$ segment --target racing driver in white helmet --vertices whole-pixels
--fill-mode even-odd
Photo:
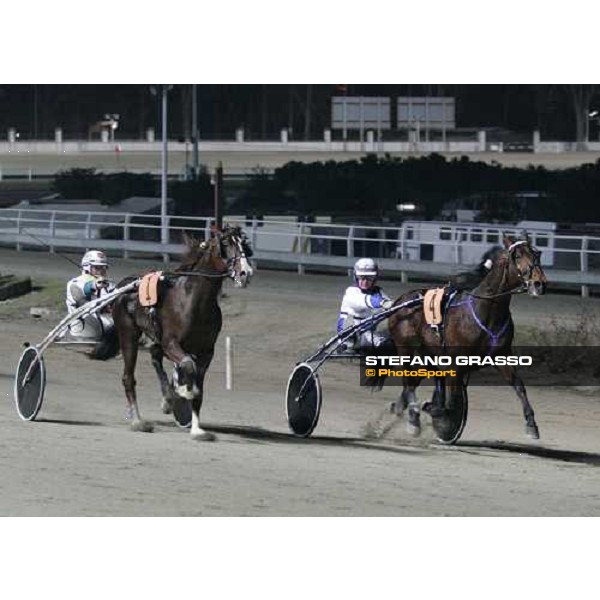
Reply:
[[[115,289],[114,284],[107,279],[108,262],[106,254],[99,250],[89,250],[83,256],[81,262],[82,271],[80,275],[70,280],[67,285],[66,294],[66,303],[69,314],[73,314],[76,310],[88,302],[101,296],[109,293]],[[108,309],[75,321],[69,326],[69,333],[71,337],[87,341],[100,341],[107,333],[112,332],[114,325],[112,317]]]
[[[337,327],[338,334],[351,324],[358,324],[378,311],[392,306],[393,302],[376,283],[379,275],[379,269],[377,263],[372,258],[362,258],[355,262],[353,270],[353,285],[348,287],[345,291],[338,318]],[[384,334],[371,330],[363,333],[353,340],[354,350],[379,348],[388,339]],[[351,351],[347,343],[342,351]]]

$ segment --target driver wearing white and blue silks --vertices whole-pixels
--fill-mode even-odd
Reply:
[[[95,299],[112,292],[115,288],[114,284],[107,279],[108,261],[105,253],[98,250],[90,250],[84,254],[81,262],[82,270],[81,274],[68,282],[66,292],[66,302],[68,313],[72,314],[85,304]],[[114,328],[114,323],[108,308],[76,320],[69,325],[69,335],[77,339],[99,341],[106,334]]]
[[[354,264],[353,275],[354,285],[347,288],[344,294],[337,323],[337,334],[341,333],[347,327],[358,324],[383,309],[391,307],[393,302],[376,283],[379,273],[378,264],[371,258],[361,258]],[[348,342],[356,349],[354,350],[380,347],[388,337],[372,329],[363,333]],[[347,344],[345,349],[349,349]]]

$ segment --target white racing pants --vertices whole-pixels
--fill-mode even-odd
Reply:
[[[82,319],[78,319],[69,326],[69,332],[70,336],[84,340],[97,341],[101,340],[105,333],[114,327],[113,317],[108,314],[92,314]]]

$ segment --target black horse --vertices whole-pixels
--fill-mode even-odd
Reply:
[[[153,365],[158,375],[163,397],[163,412],[180,409],[176,404],[191,405],[191,437],[198,440],[212,440],[216,436],[200,428],[200,410],[202,405],[204,378],[213,357],[215,344],[222,325],[222,316],[218,301],[224,278],[231,277],[237,287],[245,287],[252,276],[252,269],[247,259],[252,253],[240,227],[227,227],[221,232],[214,232],[212,238],[202,242],[184,234],[187,251],[180,266],[172,274],[167,275],[160,302],[153,312],[141,306],[136,293],[127,293],[117,298],[113,306],[113,315],[124,363],[123,382],[128,404],[128,419],[132,419],[132,429],[140,431],[152,431],[152,425],[141,418],[136,397],[136,384],[134,376],[140,339],[143,332],[153,342],[150,349]],[[174,363],[173,382],[170,381],[163,367],[164,356]]]
[[[426,323],[422,306],[398,310],[389,320],[389,329],[399,355],[469,354],[475,356],[511,355],[514,330],[510,309],[511,294],[525,291],[534,296],[545,294],[546,278],[540,263],[540,252],[533,247],[528,238],[516,241],[510,238],[504,238],[504,249],[498,254],[487,274],[476,288],[470,292],[462,291],[453,296],[449,302],[443,327],[443,337]],[[462,393],[469,373],[474,367],[460,367],[455,378],[439,381],[431,408],[432,416],[442,419],[453,398]],[[401,399],[395,404],[397,415],[408,407],[408,431],[414,435],[420,434],[420,408],[415,391],[422,379],[417,377],[404,377]],[[528,436],[537,439],[539,432],[524,384],[515,367],[506,365],[496,367],[506,381],[514,388],[522,405]],[[414,290],[395,300],[397,304],[418,297],[426,290]]]

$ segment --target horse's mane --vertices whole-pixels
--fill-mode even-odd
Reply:
[[[180,264],[175,270],[176,272],[181,271],[187,271],[191,270],[200,263],[207,263],[212,258],[218,256],[219,240],[216,236],[206,240],[199,240],[194,237],[184,233],[184,241],[187,248],[182,255]]]
[[[220,257],[220,248],[221,240],[233,237],[238,237],[243,238],[242,227],[226,225],[222,231],[213,232],[212,236],[206,240],[199,240],[192,235],[183,232],[183,238],[186,248],[182,256],[180,264],[175,270],[176,272],[193,270],[197,265],[210,263],[212,259]]]

